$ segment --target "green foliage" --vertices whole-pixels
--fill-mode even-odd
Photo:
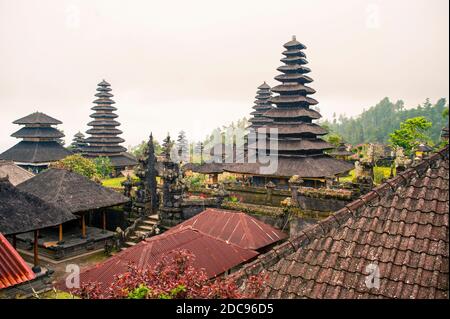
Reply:
[[[145,299],[151,290],[151,289],[146,286],[142,284],[137,288],[135,289],[128,294],[128,299]]]
[[[130,149],[130,153],[136,157],[137,158],[142,158],[144,155],[148,147],[148,142],[146,141],[142,141],[139,145],[132,147],[128,148]],[[158,141],[157,142],[154,138],[153,140],[155,151],[155,155],[158,156],[162,153],[162,148]]]
[[[91,160],[83,157],[79,154],[74,154],[76,155],[71,155],[61,160],[50,165],[50,167],[60,168],[75,172],[86,177],[90,179],[97,177],[97,169],[95,163]]]
[[[164,293],[159,295],[159,299],[176,299],[178,295],[187,291],[186,286],[184,285],[180,285],[170,290],[168,294]]]
[[[113,170],[113,169],[110,158],[108,157],[99,157],[94,159],[94,162],[96,167],[97,175],[103,179],[108,177],[112,174]]]
[[[401,122],[407,120],[405,119],[423,116],[433,124],[428,133],[430,138],[435,144],[439,143],[441,130],[448,122],[448,117],[442,115],[448,111],[448,105],[446,99],[439,99],[433,106],[428,99],[422,104],[414,108],[405,108],[404,102],[400,100],[394,103],[389,100],[389,98],[385,98],[376,105],[366,110],[360,115],[354,118],[343,115],[339,116],[335,123],[327,121],[319,123],[328,128],[330,132],[341,135],[345,141],[354,145],[365,143],[387,143],[389,139],[389,134],[399,128]]]
[[[329,133],[331,134],[327,134],[324,139],[329,143],[335,146],[340,146],[338,145],[342,142],[342,138],[339,134],[333,133]]]
[[[432,123],[424,117],[416,117],[408,119],[400,124],[400,129],[394,131],[390,136],[390,143],[395,147],[402,147],[407,155],[410,155],[413,150],[421,143],[430,142],[430,138],[426,134],[428,130],[432,127]]]
[[[206,176],[207,175],[194,173],[192,176],[189,176],[185,178],[185,181],[191,186],[189,187],[197,188],[201,187],[205,185],[207,178]]]

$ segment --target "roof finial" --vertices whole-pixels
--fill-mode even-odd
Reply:
[[[293,35],[292,38],[293,41],[296,41],[296,35]]]

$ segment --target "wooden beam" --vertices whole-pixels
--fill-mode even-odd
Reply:
[[[82,221],[81,219],[82,226],[81,224],[82,232],[82,238],[86,238],[86,226],[85,217],[85,213],[82,214]]]
[[[38,246],[38,238],[39,232],[40,231],[36,230],[34,232],[34,243],[33,247],[34,261],[34,268],[36,268],[36,270],[39,266]]]
[[[107,223],[106,218],[106,211],[104,210],[102,210],[103,227],[103,230],[106,231],[106,227]]]
[[[62,242],[63,240],[63,226],[61,223],[59,226],[59,242]]]

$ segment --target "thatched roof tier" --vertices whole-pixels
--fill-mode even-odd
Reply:
[[[98,104],[115,104],[115,101],[112,100],[108,98],[100,98],[102,99],[97,99],[93,101],[93,103]]]
[[[62,124],[62,122],[41,112],[36,112],[17,120],[13,122],[13,124],[26,125],[32,124],[47,125],[57,125]]]
[[[113,97],[113,94],[106,92],[98,92],[100,93],[96,93],[95,96],[101,98],[108,98]]]
[[[19,130],[11,135],[12,137],[19,138],[51,138],[49,139],[61,138],[65,136],[62,132],[52,127],[24,127]]]
[[[113,119],[118,117],[118,115],[113,113],[103,113],[105,114],[99,113],[95,113],[90,115],[91,118],[98,118]]]
[[[317,92],[313,89],[304,85],[300,84],[293,83],[289,83],[287,84],[279,85],[272,88],[272,91],[276,93],[280,93],[284,92],[291,93],[291,94],[297,92],[308,94],[313,94]]]
[[[88,126],[96,127],[111,126],[116,127],[122,125],[118,122],[113,120],[109,120],[108,121],[107,116],[97,116],[95,121],[90,122],[89,121]]]
[[[21,184],[17,187],[22,191],[27,192],[36,196],[48,203],[72,213],[80,213],[92,210],[120,205],[129,202],[128,198],[115,191],[100,185],[79,174],[62,169],[50,169]]]
[[[285,74],[277,75],[275,78],[275,80],[282,82],[293,82],[302,84],[309,83],[313,82],[313,79],[310,77],[303,74],[297,73],[293,73],[295,74]]]
[[[278,105],[279,104],[288,104],[293,105],[291,104],[296,104],[299,106],[304,106],[306,107],[310,105],[315,105],[319,103],[315,100],[315,99],[304,96],[298,95],[282,95],[274,97],[271,98],[271,102]]]
[[[278,135],[298,135],[305,134],[309,136],[314,135],[325,135],[329,132],[324,129],[318,125],[313,123],[307,123],[301,122],[303,123],[293,122],[289,122],[285,123],[272,123],[264,128],[268,130],[272,128],[278,130]]]
[[[287,108],[280,109],[282,108],[274,108],[263,114],[267,117],[269,117],[273,119],[278,118],[282,119],[287,118],[299,118],[303,117],[313,119],[320,119],[321,117],[320,113],[314,110],[307,108],[295,108],[291,109]]]
[[[280,151],[302,151],[323,150],[328,150],[333,148],[333,145],[326,142],[321,139],[314,138],[310,139],[300,138],[301,139],[282,140],[278,141],[277,150]],[[251,144],[247,147],[250,149],[257,149],[257,144]],[[268,143],[266,148],[270,149],[270,144]]]
[[[283,73],[289,74],[296,73],[303,74],[312,72],[311,71],[311,69],[307,67],[300,65],[285,65],[278,67],[277,70]]]
[[[13,186],[8,180],[4,179],[0,181],[0,233],[7,235],[19,234],[55,226],[62,224],[68,221],[76,219],[76,216],[72,214],[67,210],[63,208],[57,207],[29,193],[23,191]]]
[[[308,61],[306,60],[306,56],[304,57],[297,56],[295,55],[291,55],[293,56],[288,56],[281,59],[280,61],[289,64],[289,63],[302,64],[300,65],[308,64]]]
[[[0,159],[0,179],[7,178],[12,185],[15,186],[35,176],[34,175],[34,174],[14,164],[14,162],[10,161],[1,161]]]
[[[347,150],[347,148],[345,144],[345,143],[340,143],[340,144],[336,149],[329,153],[329,155],[334,156],[351,156],[355,154]]]
[[[303,157],[299,156],[288,157],[283,155],[278,157],[278,162],[277,169],[273,172],[269,174],[263,174],[261,168],[266,166],[259,163],[244,163],[228,164],[224,167],[224,171],[233,173],[246,174],[258,176],[279,177],[289,178],[295,175],[297,175],[302,178],[322,178],[346,173],[353,169],[353,165],[344,161],[337,160],[332,157],[326,155],[308,156]]]
[[[125,150],[127,149],[121,146],[112,146],[104,144],[103,146],[98,146],[98,144],[94,145],[91,142],[91,146],[89,146],[89,150],[90,154],[97,153],[95,154],[100,154],[96,156],[108,156],[105,154],[115,154],[119,153],[127,151]]]
[[[0,160],[9,160],[13,161],[18,164],[27,164],[31,165],[46,164],[60,160],[73,154],[55,141],[47,142],[41,141],[43,142],[22,141],[0,155]]]
[[[110,111],[112,112],[117,111],[117,108],[113,106],[109,105],[97,105],[93,107],[92,106],[91,110],[98,111]]]
[[[85,133],[93,135],[119,135],[123,133],[121,130],[114,128],[109,127],[107,128],[102,128],[97,127],[90,129]]]
[[[84,141],[88,143],[94,143],[92,144],[99,143],[113,143],[113,144],[117,143],[121,143],[125,142],[125,140],[119,137],[90,137],[84,140]]]
[[[291,50],[293,49],[298,50],[303,50],[307,48],[306,46],[296,40],[296,36],[293,36],[292,40],[288,42],[283,45],[286,49]]]

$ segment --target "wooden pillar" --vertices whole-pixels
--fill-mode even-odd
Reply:
[[[12,245],[15,250],[17,247],[17,239],[15,234],[13,235],[12,236]]]
[[[86,238],[86,228],[85,213],[82,214],[82,221],[81,219],[82,226],[81,224],[82,232],[82,238]]]
[[[63,226],[61,223],[59,226],[59,242],[62,242],[63,240]]]
[[[34,262],[34,266],[33,268],[37,270],[38,268],[39,270],[39,264],[38,247],[38,238],[39,232],[40,231],[36,230],[34,232],[34,242],[33,246]]]
[[[103,227],[103,229],[104,233],[106,230],[107,221],[106,220],[106,211],[104,210],[102,210]]]

